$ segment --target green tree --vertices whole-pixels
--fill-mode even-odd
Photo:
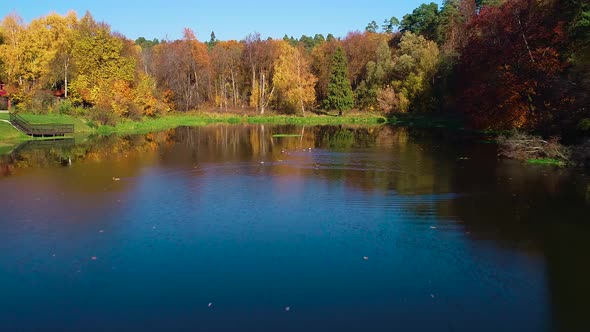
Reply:
[[[296,47],[299,43],[299,41],[292,36],[289,37],[286,33],[283,38],[283,42],[284,41],[290,44],[291,46]]]
[[[396,57],[394,60],[393,77],[392,85],[395,91],[396,99],[397,111],[406,112],[411,108],[414,110],[428,110],[433,107],[432,82],[438,69],[440,59],[438,46],[435,42],[427,40],[423,36],[415,34],[411,32],[406,32],[402,37]]]
[[[400,24],[400,29],[403,33],[407,31],[422,35],[427,39],[439,42],[437,33],[439,22],[439,9],[436,3],[433,2],[429,4],[422,4],[411,13],[404,16]]]
[[[308,52],[312,50],[315,46],[316,45],[316,41],[312,37],[304,35],[303,34],[299,40],[299,43],[303,44],[303,45]]]
[[[314,37],[315,46],[316,46],[324,42],[325,40],[325,36],[324,38],[323,34],[315,34]]]
[[[376,21],[372,21],[367,25],[368,26],[364,29],[369,32],[376,33],[379,27]]]
[[[386,19],[383,24],[382,27],[383,32],[388,33],[393,33],[395,30],[400,24],[399,20],[395,17],[391,17],[390,19]]]
[[[215,34],[213,30],[210,35],[210,38],[209,42],[205,42],[205,43],[210,51],[218,43],[218,39],[217,39]]]
[[[140,37],[135,40],[135,43],[143,49],[148,49],[153,47],[159,44],[161,42],[156,38],[155,38],[152,40],[148,40],[144,37]]]
[[[476,0],[476,5],[478,9],[480,9],[485,6],[498,6],[502,4],[505,0]]]
[[[347,71],[347,59],[344,50],[340,47],[338,47],[335,52],[332,59],[331,72],[328,87],[328,92],[324,107],[328,109],[336,109],[340,111],[348,110],[354,107],[354,98],[350,82]]]
[[[568,28],[573,48],[578,49],[576,56],[578,61],[581,57],[589,56],[590,46],[590,3],[573,0],[565,0],[565,7],[568,9],[565,15],[570,16],[565,18],[571,22]]]
[[[377,105],[377,98],[379,91],[386,87],[391,82],[391,78],[394,66],[392,55],[389,47],[387,41],[382,40],[379,45],[376,51],[376,61],[368,61],[366,68],[366,79],[362,81],[357,90],[357,98],[361,107],[372,109]]]

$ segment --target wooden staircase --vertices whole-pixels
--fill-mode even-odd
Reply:
[[[26,134],[35,137],[51,137],[64,136],[67,134],[74,134],[74,124],[32,124],[27,121],[19,115],[14,113],[10,113],[9,118],[10,123],[17,129]]]

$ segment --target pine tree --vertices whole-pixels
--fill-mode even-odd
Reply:
[[[213,30],[210,35],[210,38],[209,42],[205,42],[205,43],[208,47],[209,50],[213,49],[215,46],[219,41],[218,41],[214,32]]]
[[[340,111],[340,113],[344,110],[350,110],[354,105],[354,99],[350,81],[347,74],[347,68],[348,64],[344,50],[340,47],[338,47],[334,54],[332,59],[331,72],[329,80],[327,97],[324,104],[325,108],[330,109],[336,109]]]

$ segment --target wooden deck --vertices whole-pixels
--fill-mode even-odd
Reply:
[[[30,123],[20,116],[18,114],[10,113],[9,117],[10,119],[10,123],[16,128],[26,134],[35,137],[51,137],[64,136],[67,134],[74,134],[74,124],[32,124]]]

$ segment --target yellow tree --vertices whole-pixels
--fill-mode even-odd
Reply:
[[[6,74],[5,73],[4,62],[2,57],[0,57],[0,82],[4,78]],[[5,33],[3,28],[1,24],[0,25],[0,48],[4,43],[5,37]]]
[[[204,100],[208,100],[211,94],[210,79],[210,69],[211,65],[207,46],[198,40],[192,30],[188,28],[185,28],[183,33],[184,37],[183,41],[185,46],[189,61],[188,62],[189,67],[187,72],[189,84],[188,104],[192,106],[199,106]]]
[[[62,81],[66,99],[68,96],[68,84],[70,79],[73,62],[74,33],[78,20],[76,13],[70,10],[65,17],[54,13],[50,14],[45,18],[46,24],[51,34],[49,34],[53,56],[51,64],[51,78],[55,83]]]
[[[2,26],[4,43],[0,45],[0,57],[4,63],[6,78],[10,84],[11,83],[21,85],[24,83],[22,53],[20,51],[22,41],[24,33],[24,24],[22,18],[14,14],[10,14],[3,19],[0,25]]]
[[[137,60],[132,49],[122,36],[111,34],[110,27],[103,23],[96,23],[89,12],[79,22],[76,28],[73,49],[73,58],[76,64],[77,76],[72,83],[72,92],[75,92],[75,101],[84,102],[95,105],[99,99],[100,95],[108,92],[112,84],[119,81],[123,81],[131,83],[135,81]],[[116,84],[121,86],[120,82]]]
[[[310,63],[305,56],[305,52],[300,49],[295,48],[284,41],[279,41],[278,46],[279,56],[275,63],[275,71],[273,79],[273,84],[279,96],[281,96],[286,107],[292,110],[300,109],[304,115],[306,107],[313,104],[316,98],[314,89],[317,79],[311,72]]]
[[[45,17],[43,17],[32,21],[25,31],[21,50],[26,70],[24,71],[25,79],[29,82],[31,90],[42,86],[46,84],[50,81],[49,77],[50,65],[55,55],[55,51],[53,48],[51,34]]]
[[[236,107],[239,99],[239,88],[238,83],[240,68],[240,59],[242,55],[243,44],[233,41],[218,41],[210,52],[212,67],[215,79],[215,104],[221,108],[224,106],[227,110],[228,99],[231,99],[232,107]]]
[[[5,62],[8,82],[15,88],[12,99],[22,107],[28,108],[32,106],[33,94],[37,91],[48,87],[51,82],[51,65],[56,54],[55,40],[61,38],[53,33],[54,22],[62,19],[56,13],[46,17],[42,17],[34,20],[26,27],[18,16],[10,15],[3,20],[2,25],[6,41],[0,48],[0,54]]]
[[[272,99],[274,91],[274,87],[270,88],[274,71],[274,64],[277,57],[277,43],[279,42],[270,39],[261,41],[260,36],[257,32],[246,37],[243,54],[244,66],[248,71],[252,78],[250,89],[250,106],[258,109],[260,114],[264,114],[266,108]]]

